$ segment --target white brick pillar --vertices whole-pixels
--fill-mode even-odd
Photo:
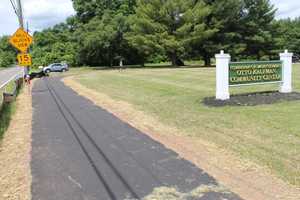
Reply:
[[[223,49],[220,54],[216,54],[215,56],[216,60],[216,99],[221,100],[227,100],[230,98],[229,89],[229,65],[231,58],[232,57],[228,54],[224,54],[224,53]]]
[[[280,92],[283,93],[291,93],[292,91],[292,59],[293,53],[289,53],[288,50],[285,50],[285,52],[280,54],[280,59],[283,63],[282,82],[283,80],[283,82],[280,87]]]

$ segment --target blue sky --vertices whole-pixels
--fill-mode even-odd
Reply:
[[[37,30],[41,30],[48,27],[64,21],[66,18],[74,13],[71,0],[22,0],[25,14],[25,18],[29,23],[31,31]],[[10,4],[10,0],[0,0],[0,35],[11,34],[17,29],[18,25],[17,20],[13,11]],[[285,18],[290,17],[292,18],[300,16],[300,1],[294,0],[270,0],[278,9],[277,18]]]
[[[25,20],[29,22],[29,27],[31,31],[40,30],[52,26],[60,22],[62,22],[69,16],[75,14],[73,9],[71,0],[22,0],[23,7]],[[10,3],[10,0],[0,0],[0,36],[6,34],[10,35],[16,30],[18,26],[18,22],[15,14]]]
[[[277,14],[277,18],[285,18],[289,17],[293,18],[298,17],[300,16],[300,1],[296,0],[271,0],[271,1],[278,9]]]

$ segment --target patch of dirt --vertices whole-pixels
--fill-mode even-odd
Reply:
[[[30,92],[28,88],[24,88],[18,97],[16,103],[17,108],[16,113],[12,116],[12,120],[8,129],[5,134],[3,139],[0,143],[0,200],[31,200],[31,177],[30,162],[31,140],[31,129],[32,111],[31,96]]]
[[[215,97],[209,97],[204,99],[203,102],[205,105],[214,107],[233,106],[255,106],[259,105],[272,104],[285,101],[299,101],[300,99],[300,93],[296,92],[288,93],[281,93],[277,91],[270,91],[266,92],[250,93],[238,95],[231,95],[230,99],[224,101],[215,99]]]
[[[80,95],[84,96],[96,104],[132,126],[140,130],[155,140],[163,144],[168,148],[176,152],[182,157],[190,161],[200,168],[204,170],[216,179],[220,183],[225,186],[238,195],[247,200],[300,200],[300,189],[293,186],[272,175],[268,170],[257,165],[249,161],[242,160],[230,152],[224,150],[219,148],[215,145],[197,138],[182,136],[177,128],[164,125],[154,118],[134,108],[134,106],[124,101],[117,101],[106,95],[87,88],[75,81],[70,76],[64,79],[65,85],[69,86]]]
[[[188,193],[183,193],[179,192],[176,188],[163,187],[155,188],[152,194],[151,194],[146,197],[142,199],[144,200],[186,200],[199,199],[205,196],[206,194],[211,193],[217,193],[230,194],[230,192],[221,186],[209,185],[202,185]]]

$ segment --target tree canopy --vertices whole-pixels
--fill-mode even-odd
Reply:
[[[222,50],[229,52],[234,60],[243,59],[269,59],[277,56],[279,52],[286,48],[298,54],[300,53],[300,19],[275,20],[276,9],[269,0],[132,0],[72,0],[76,14],[68,18],[65,22],[39,32],[34,32],[34,43],[31,49],[34,65],[48,65],[49,63],[65,61],[74,66],[86,65],[93,66],[105,65],[110,66],[117,65],[121,59],[127,64],[143,64],[147,62],[154,62],[169,61],[175,66],[184,65],[184,60],[191,59],[204,60],[206,65],[210,65],[215,54]],[[8,36],[0,38],[0,65],[5,66],[15,62],[16,51],[8,44]]]
[[[130,28],[127,38],[131,45],[147,56],[157,51],[163,53],[167,56],[174,66],[183,65],[182,58],[191,45],[201,43],[215,33],[216,29],[209,29],[205,22],[206,17],[210,14],[211,8],[202,1],[186,0],[165,0],[167,1],[154,0],[150,1],[146,0],[139,0],[137,4],[136,13],[129,18]]]
[[[7,67],[15,62],[16,58],[16,50],[14,50],[12,46],[9,43],[9,37],[7,36],[2,36],[4,37],[0,37],[0,67]]]

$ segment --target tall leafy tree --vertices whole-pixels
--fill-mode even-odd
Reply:
[[[124,59],[125,63],[133,64],[139,59],[133,59],[137,56],[133,55],[136,51],[129,46],[124,38],[124,34],[128,31],[127,17],[134,12],[134,7],[136,4],[135,0],[97,0],[89,1],[73,0],[74,5],[79,23],[76,30],[77,40],[79,44],[79,60],[81,64],[94,65],[111,65],[116,64],[119,59]]]
[[[2,36],[4,37],[0,37],[0,67],[8,67],[12,64],[16,62],[16,56],[17,52],[9,43],[9,36]]]
[[[206,40],[202,43],[196,44],[193,48],[192,54],[200,54],[205,62],[206,67],[207,66],[211,65],[211,59],[214,55],[216,53],[223,49],[230,53],[233,57],[237,54],[241,53],[245,48],[246,45],[242,42],[242,33],[238,32],[240,24],[242,5],[242,0],[205,0],[206,4],[210,5],[212,11],[210,13],[205,20],[206,25],[211,29],[216,30],[214,34],[210,38]]]
[[[35,40],[32,50],[35,65],[45,65],[51,62],[59,62],[65,60],[72,64],[89,65],[117,65],[120,59],[124,60],[125,64],[134,64],[157,60],[170,60],[175,66],[184,64],[183,59],[203,59],[206,65],[210,65],[212,56],[223,49],[230,53],[234,59],[241,57],[260,58],[277,53],[281,48],[288,48],[295,52],[300,52],[298,43],[299,33],[299,20],[281,20],[277,22],[274,18],[276,10],[269,0],[135,0],[72,0],[76,11],[76,15],[68,18],[67,22],[34,34]],[[0,46],[0,57],[9,57],[3,53]]]
[[[73,37],[73,33],[70,25],[65,23],[56,25],[52,28],[46,29],[41,32],[36,32],[34,35],[34,41],[33,47],[31,52],[33,56],[33,64],[37,66],[40,65],[47,65],[54,62],[60,62],[65,61],[71,65],[77,65],[77,55],[78,45],[75,41]]]
[[[183,65],[182,57],[191,44],[200,43],[211,36],[215,30],[208,29],[205,23],[205,18],[210,14],[211,10],[203,1],[185,0],[163,0],[165,1],[157,0],[138,0],[136,10],[136,14],[132,16],[130,20],[131,28],[131,33],[127,34],[127,38],[133,46],[139,49],[141,53],[145,54],[147,56],[157,51],[166,54],[174,66]]]
[[[292,52],[296,53],[296,54],[300,55],[300,18],[295,18],[297,19],[283,19],[276,22],[276,23],[278,27],[278,34],[276,39],[277,43],[278,46],[280,50],[287,49]]]
[[[90,21],[93,18],[97,16],[103,16],[106,11],[108,10],[121,12],[122,14],[127,15],[131,14],[134,10],[134,6],[136,5],[136,0],[72,0],[73,2],[74,8],[77,12],[77,16],[78,16],[81,22],[86,23]]]
[[[114,16],[109,12],[108,12],[101,17],[103,18],[97,17],[93,18],[89,23],[85,25],[80,29],[78,31],[80,45],[79,54],[80,62],[86,64],[95,66],[98,65],[113,65],[116,56],[121,53],[120,51],[123,44],[122,35],[125,28],[124,22],[125,18],[121,15]]]
[[[273,4],[271,4],[270,0],[243,0],[243,6],[241,12],[241,21],[240,19],[241,28],[240,32],[243,37],[243,41],[246,45],[245,54],[249,56],[255,55],[258,60],[263,56],[271,53],[276,48],[275,43],[276,45],[275,37],[276,39],[276,26],[274,22],[276,10]]]

